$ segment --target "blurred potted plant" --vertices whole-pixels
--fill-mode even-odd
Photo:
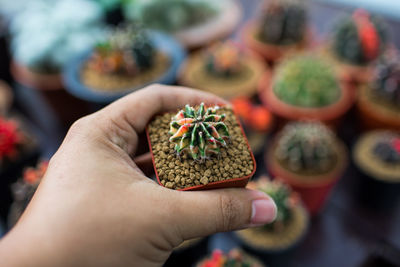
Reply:
[[[237,1],[233,0],[222,0],[218,1],[206,0],[149,0],[138,0],[128,2],[125,7],[125,14],[128,19],[141,22],[147,27],[168,32],[172,34],[187,48],[196,48],[225,37],[231,33],[239,21],[242,13]]]
[[[308,230],[309,220],[308,213],[301,202],[300,198],[296,193],[292,191],[290,187],[278,178],[272,181],[265,177],[249,183],[248,188],[265,192],[273,199],[277,207],[277,215],[274,222],[259,227],[246,229],[236,232],[237,237],[246,249],[263,257],[272,260],[272,258],[278,259],[278,257],[284,258],[292,251],[294,247],[300,243]]]
[[[396,55],[388,54],[380,61],[375,70],[372,82],[364,86],[360,89],[357,104],[357,106],[361,120],[364,126],[369,129],[374,128],[383,128],[396,130],[400,130],[400,68],[399,57]]]
[[[17,82],[29,88],[39,90],[62,119],[68,123],[88,112],[87,107],[64,91],[61,76],[61,70],[68,60],[78,53],[91,47],[102,33],[101,27],[102,15],[100,7],[94,2],[87,0],[78,0],[74,1],[62,0],[54,2],[41,0],[27,2],[25,9],[17,14],[11,22],[10,29],[12,38],[11,43],[11,50],[13,58],[11,66],[11,73]]]
[[[284,129],[278,134],[275,141],[266,151],[266,160],[268,171],[272,176],[279,177],[290,185],[293,189],[299,193],[302,198],[305,205],[312,215],[316,214],[320,211],[332,188],[342,175],[347,164],[347,150],[343,143],[335,137],[334,133],[327,127],[317,122],[293,122],[286,125]]]
[[[252,49],[264,57],[269,62],[274,63],[289,52],[303,49],[308,45],[310,37],[310,30],[308,29],[307,10],[303,1],[295,0],[274,0],[265,2],[261,17],[255,22],[249,23],[244,29],[242,33],[242,38],[248,47]]]
[[[211,257],[206,258],[201,261],[194,266],[199,267],[264,267],[265,265],[256,258],[245,253],[237,249],[234,249],[228,252],[230,253],[225,253],[218,249],[217,249],[212,252]]]
[[[320,57],[307,54],[302,54],[287,58],[278,66],[273,76],[268,72],[261,78],[259,89],[259,95],[262,102],[279,118],[282,124],[289,120],[319,120],[329,125],[336,125],[341,117],[349,110],[353,103],[354,97],[352,91],[338,81],[333,70],[329,64]]]
[[[177,113],[168,113],[156,116],[147,129],[147,133],[155,171],[159,184],[168,188],[182,190],[208,189],[226,187],[244,187],[256,169],[254,158],[242,129],[232,110],[228,107],[206,106],[203,103],[196,107],[192,107],[188,105]]]
[[[253,96],[257,91],[257,87],[259,80],[266,69],[265,65],[260,58],[250,52],[241,49],[233,43],[228,41],[223,43],[218,43],[202,51],[200,51],[190,56],[181,68],[179,78],[180,84],[190,87],[196,88],[214,93],[224,98],[231,99],[238,96]]]
[[[369,81],[372,76],[373,66],[376,60],[382,53],[386,47],[388,37],[388,33],[385,26],[380,18],[370,15],[366,10],[358,9],[349,17],[340,19],[334,30],[330,46],[330,53],[337,64],[337,68],[341,79],[352,82],[359,82],[363,83]]]
[[[399,195],[400,185],[400,133],[386,130],[376,130],[367,133],[361,136],[354,146],[353,153],[353,159],[357,168],[362,175],[362,179],[360,183],[361,195],[366,204],[372,204],[381,208],[390,208]]]
[[[8,227],[11,228],[15,225],[28,205],[32,198],[37,188],[47,169],[48,163],[47,161],[41,161],[35,168],[31,167],[26,168],[23,172],[22,177],[11,186],[12,191],[13,195],[13,202],[10,208],[8,219]]]
[[[123,25],[111,30],[108,37],[104,40],[97,43],[93,49],[78,56],[67,65],[64,74],[64,78],[66,85],[68,91],[79,98],[93,102],[97,102],[108,103],[132,91],[154,82],[163,83],[173,83],[175,79],[177,69],[184,57],[184,52],[179,45],[174,40],[163,34],[152,32],[148,32],[138,25]]]

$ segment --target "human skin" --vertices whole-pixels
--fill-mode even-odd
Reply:
[[[73,124],[59,149],[50,161],[47,172],[27,209],[17,224],[0,242],[0,252],[1,266],[132,266],[160,266],[166,261],[172,250],[185,240],[209,235],[218,232],[227,231],[264,224],[273,221],[276,215],[276,207],[272,200],[264,193],[245,189],[226,189],[190,192],[177,191],[164,188],[148,178],[138,166],[145,166],[149,159],[146,155],[133,160],[138,144],[146,141],[139,139],[139,133],[143,132],[147,124],[154,114],[165,111],[177,110],[186,104],[207,103],[225,103],[223,100],[209,94],[185,88],[152,85],[119,100],[99,111],[83,118]]]

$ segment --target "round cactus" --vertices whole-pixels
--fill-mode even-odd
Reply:
[[[387,31],[385,26],[379,18],[370,15],[364,10],[359,9],[354,12],[352,16],[341,20],[336,27],[333,38],[333,50],[338,57],[343,60],[358,65],[364,65],[376,59],[384,49],[387,37]]]
[[[238,73],[240,70],[240,59],[241,55],[238,47],[231,42],[227,42],[225,43],[219,43],[213,46],[207,50],[206,57],[206,67],[209,72],[217,76],[228,77]]]
[[[307,13],[304,4],[296,0],[274,0],[266,4],[264,14],[262,18],[260,28],[258,34],[260,40],[267,43],[285,45],[297,43],[303,40],[306,31]]]
[[[278,68],[273,86],[274,94],[281,100],[288,104],[304,107],[321,107],[329,105],[335,102],[340,98],[341,92],[338,82],[332,69],[326,62],[312,55],[301,55],[291,58],[281,64]]]
[[[383,161],[389,164],[400,164],[400,135],[388,132],[388,133],[382,136],[377,142],[373,148],[373,154]]]
[[[375,95],[389,103],[393,103],[396,107],[400,108],[400,68],[399,57],[395,56],[396,57],[386,58],[380,62],[376,69],[376,76],[373,84],[371,88]]]
[[[291,171],[295,172],[316,173],[323,173],[332,169],[337,160],[337,155],[335,150],[336,142],[333,132],[328,128],[320,123],[312,122],[294,122],[287,125],[282,131],[277,143],[275,153],[275,157],[285,166]]]
[[[118,74],[133,75],[142,70],[151,67],[153,63],[154,53],[154,48],[143,29],[137,26],[129,25],[131,26],[120,27],[111,32],[109,38],[105,41],[97,43],[97,44],[91,58],[88,63],[88,66],[100,73],[105,74]]]
[[[225,114],[217,115],[218,106],[206,108],[202,102],[196,110],[188,105],[186,105],[184,110],[180,110],[172,119],[170,126],[170,142],[175,143],[175,149],[178,155],[187,151],[190,156],[195,160],[203,161],[208,158],[213,154],[219,154],[220,148],[226,146],[229,139],[229,134],[227,126],[224,124]]]

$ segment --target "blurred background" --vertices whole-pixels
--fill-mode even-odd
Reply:
[[[257,260],[264,266],[400,266],[400,115],[400,63],[397,49],[400,44],[400,2],[384,0],[167,0],[0,0],[0,237],[14,225],[32,197],[46,169],[48,159],[54,154],[70,126],[76,119],[100,109],[118,98],[152,83],[188,86],[211,92],[229,100],[241,122],[257,162],[257,169],[250,186],[268,192],[277,203],[280,212],[276,222],[253,231],[217,234],[206,238],[186,242],[173,253],[165,266],[222,266],[229,261]],[[208,262],[195,264],[215,251]],[[142,153],[148,151],[147,143],[143,143]],[[226,254],[236,248],[241,250]]]

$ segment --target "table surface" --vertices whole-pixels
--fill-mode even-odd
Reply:
[[[309,231],[302,243],[294,251],[290,258],[285,260],[284,264],[277,262],[268,266],[400,266],[400,206],[398,202],[392,203],[386,210],[369,207],[359,197],[359,175],[351,163],[345,174],[334,189],[321,214],[312,219]],[[24,90],[21,86],[17,86],[17,103],[42,130],[42,136],[44,151],[44,157],[49,157],[57,148],[65,133],[59,122],[51,114],[51,110],[36,92],[32,90]],[[310,18],[316,34],[319,40],[323,40],[337,17],[350,12],[348,9],[319,2],[310,2]],[[339,134],[350,147],[360,132],[354,125],[354,112],[350,112],[340,128]],[[213,235],[209,240],[208,251],[217,248],[228,250],[238,245],[230,232]],[[245,22],[255,17],[260,0],[241,0],[244,11],[244,16],[242,21],[231,38],[239,40],[238,32]],[[387,20],[393,36],[393,41],[396,45],[400,44],[400,33],[394,30],[400,25],[397,21]],[[256,177],[267,172],[264,166],[262,155],[257,155],[257,170]],[[267,137],[265,147],[269,141]]]

